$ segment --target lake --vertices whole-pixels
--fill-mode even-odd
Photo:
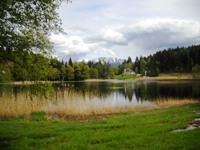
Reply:
[[[195,99],[200,100],[200,80],[165,80],[161,81],[145,80],[137,81],[139,80],[107,80],[109,81],[89,82],[69,82],[59,83],[53,84],[54,92],[51,94],[44,95],[41,91],[37,91],[32,94],[33,89],[34,89],[33,85],[20,85],[4,84],[0,84],[0,116],[14,116],[22,114],[29,114],[33,111],[60,112],[58,114],[85,113],[91,111],[107,109],[112,108],[116,109],[119,108],[124,108],[132,106],[140,107],[147,107],[157,100],[168,99]]]

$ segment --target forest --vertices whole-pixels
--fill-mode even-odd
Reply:
[[[10,53],[10,56],[5,59],[3,56],[2,51],[0,53],[0,82],[21,81],[36,81],[34,80],[43,81],[41,80],[58,81],[80,80],[89,79],[112,79],[116,75],[123,74],[124,69],[131,69],[137,74],[148,76],[157,76],[161,73],[199,73],[200,69],[200,45],[186,47],[185,49],[183,46],[182,48],[176,47],[178,48],[159,51],[156,53],[147,57],[140,56],[140,58],[136,57],[135,61],[133,62],[130,57],[117,67],[112,67],[109,63],[103,62],[99,62],[95,63],[91,61],[87,62],[84,61],[80,62],[75,62],[70,58],[68,62],[61,61],[56,58],[52,57],[25,51],[15,52]],[[9,59],[9,57],[13,58],[15,59]]]
[[[180,47],[174,48],[175,49],[170,48],[166,50],[159,51],[153,55],[151,55],[147,57],[143,57],[141,56],[140,58],[136,57],[136,59],[133,65],[133,71],[134,69],[136,73],[144,74],[145,73],[145,71],[148,76],[158,76],[160,72],[161,73],[198,73],[200,70],[200,45],[195,45],[197,46],[191,45],[193,46],[178,48]]]

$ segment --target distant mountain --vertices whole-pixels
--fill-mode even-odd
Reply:
[[[125,59],[122,59],[114,57],[98,57],[100,58],[96,58],[92,60],[91,61],[95,63],[100,62],[104,62],[108,63],[112,66],[118,66],[123,63]]]

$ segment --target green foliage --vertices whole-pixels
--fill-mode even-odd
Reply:
[[[147,62],[147,69],[148,67],[147,71],[148,69],[147,75],[151,77],[154,77],[159,75],[160,69],[159,71],[160,62],[155,60],[153,57],[148,57]]]
[[[192,46],[185,48],[184,47],[180,48],[178,47],[174,49],[171,49],[160,51],[154,54],[147,57],[140,57],[140,61],[137,56],[133,67],[136,73],[144,74],[146,70],[148,76],[158,76],[160,72],[161,73],[179,72],[182,73],[189,73],[193,72],[192,69],[193,68],[195,64],[200,64],[200,45],[195,45],[197,46]]]
[[[92,68],[94,67],[90,68],[90,78],[95,79],[97,79],[99,76],[97,68]]]
[[[69,61],[69,65],[72,67],[73,67],[73,63],[71,57],[70,57]]]
[[[81,72],[82,76],[82,79],[86,79],[90,78],[90,69],[88,65],[83,62],[78,65],[80,65],[82,70]]]
[[[117,67],[112,67],[112,68],[114,75],[118,75],[119,73],[119,68]]]
[[[12,75],[10,69],[5,66],[2,64],[0,64],[0,83],[5,83],[13,81],[12,80]]]
[[[47,80],[48,76],[48,63],[43,56],[48,56],[52,51],[52,44],[50,40],[50,35],[53,31],[55,33],[62,32],[61,21],[56,11],[63,0],[50,0],[42,1],[34,0],[30,1],[14,0],[1,0],[0,3],[0,51],[0,63],[6,62],[9,63],[11,62],[14,63],[14,69],[13,69],[15,80]]]
[[[140,72],[141,74],[145,74],[146,70],[147,72],[147,66],[146,68],[147,64],[147,63],[144,58],[141,57],[140,60]]]
[[[132,70],[133,69],[133,65],[132,61],[130,57],[128,57],[127,61],[125,60],[122,64],[118,66],[118,74],[123,74],[124,70],[128,70],[126,69]]]
[[[192,67],[192,71],[194,79],[195,78],[200,78],[200,65],[198,64],[196,64],[196,65]]]
[[[32,99],[33,95],[34,95],[47,98],[48,96],[53,94],[54,92],[54,90],[51,82],[46,81],[46,82],[35,81],[34,84],[31,85],[30,95]]]
[[[74,68],[70,65],[67,64],[66,67],[66,79],[69,80],[73,80],[74,78]]]
[[[82,80],[82,76],[81,71],[82,73],[81,66],[80,68],[79,64],[74,64],[74,78],[76,81],[81,80]]]
[[[99,62],[94,64],[93,63],[93,67],[97,69],[98,70],[99,78],[106,79],[115,77],[114,76],[114,74],[110,64],[109,64],[105,62]]]
[[[63,0],[54,0],[42,1],[34,0],[30,1],[14,0],[13,1],[7,0],[1,0],[0,5],[0,25],[1,23],[0,30],[1,33],[0,38],[0,49],[7,51],[18,51],[22,50],[39,52],[46,53],[52,48],[51,43],[49,38],[51,31],[57,32],[62,31],[61,25],[61,21],[56,11]]]
[[[200,64],[200,45],[196,45],[198,46],[192,46],[185,48],[184,47],[180,48],[178,47],[174,49],[167,49],[169,50],[160,51],[153,55],[153,58],[160,63],[159,68],[160,72],[192,72],[192,67],[196,64]]]
[[[59,80],[60,76],[61,73],[60,73],[59,69],[55,68],[51,66],[49,68],[49,78],[48,76],[49,80],[54,81]]]

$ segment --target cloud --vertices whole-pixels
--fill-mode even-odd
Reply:
[[[51,40],[54,44],[55,53],[53,54],[54,56],[64,60],[67,61],[70,57],[74,59],[75,60],[84,60],[82,59],[88,60],[92,58],[103,56],[115,56],[115,53],[110,49],[102,46],[97,42],[88,43],[84,42],[83,37],[79,36],[70,36],[70,37],[63,35],[58,35],[52,34],[51,39]]]
[[[190,44],[197,44],[199,41],[200,31],[200,23],[195,21],[178,20],[170,19],[163,19],[157,18],[155,19],[147,20],[136,23],[131,26],[122,28],[121,31],[126,39],[129,41],[129,44],[137,45],[143,49],[154,49],[171,47],[178,46],[186,46]]]
[[[96,34],[88,36],[84,39],[85,42],[90,43],[98,43],[108,47],[112,47],[114,45],[125,45],[126,43],[126,41],[123,34],[114,30],[110,28],[106,29],[103,29],[99,32]]]
[[[119,26],[115,27],[106,27],[106,29],[102,29],[95,34],[79,35],[74,36],[56,35],[52,35],[52,40],[54,43],[54,47],[56,50],[55,56],[56,55],[66,59],[73,56],[76,60],[85,59],[85,60],[103,56],[112,56],[121,57],[125,58],[135,53],[135,55],[144,55],[144,53],[149,55],[157,50],[161,50],[167,48],[172,48],[178,46],[186,46],[194,44],[199,44],[200,38],[200,23],[197,21],[189,21],[185,20],[171,19],[155,18],[136,22],[130,25]]]
[[[51,41],[52,40],[54,44],[54,48],[56,49],[56,52],[61,52],[67,55],[70,54],[75,54],[86,53],[90,52],[90,49],[96,45],[94,44],[87,44],[83,42],[83,38],[79,36],[73,36],[67,37],[63,35],[52,35],[51,37]]]
[[[200,1],[196,0],[150,0],[131,0],[118,1],[114,0],[96,0],[94,1],[88,0],[82,1],[75,1],[71,4],[65,4],[64,2],[59,10],[59,13],[63,22],[63,27],[67,35],[52,35],[52,40],[54,43],[55,55],[65,59],[71,57],[76,60],[85,59],[92,59],[101,56],[115,56],[121,58],[126,58],[129,56],[134,57],[142,55],[145,56],[167,48],[172,48],[178,46],[188,46],[194,44],[200,44],[200,16],[199,9]]]

